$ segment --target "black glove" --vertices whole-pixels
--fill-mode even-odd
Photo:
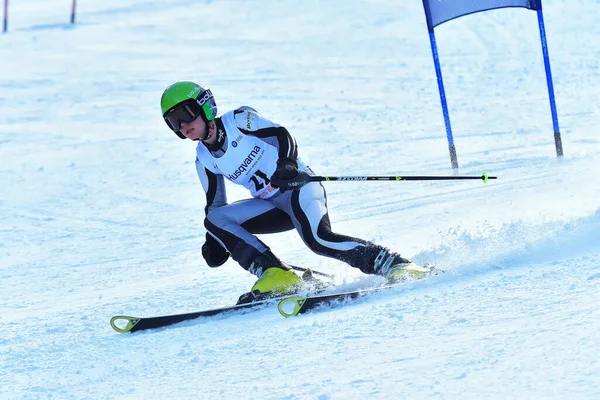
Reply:
[[[297,164],[296,162],[287,158],[278,160],[277,164],[277,168],[273,175],[270,179],[272,188],[280,188],[280,192],[284,193],[286,189],[297,190],[310,182],[310,176],[304,171],[298,171]]]
[[[208,233],[206,233],[206,240],[202,247],[202,256],[206,261],[209,267],[213,268],[218,267],[222,265],[229,259],[230,253],[212,236]]]

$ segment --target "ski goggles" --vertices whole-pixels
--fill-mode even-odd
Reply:
[[[191,123],[201,116],[203,111],[199,103],[195,100],[190,99],[178,104],[164,115],[164,119],[168,126],[174,131],[180,130],[181,123]]]

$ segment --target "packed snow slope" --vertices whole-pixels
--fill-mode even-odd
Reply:
[[[545,0],[544,11],[564,152],[562,159],[557,159],[536,14],[524,9],[503,9],[466,16],[435,28],[460,167],[452,171],[423,9],[420,1],[365,0],[347,1],[204,0],[80,2],[76,25],[69,25],[68,1],[32,0],[10,3],[9,31],[0,37],[0,399],[387,399],[544,398],[596,399],[600,397],[600,151],[600,25],[600,4],[592,0]],[[202,260],[204,194],[194,171],[195,143],[179,140],[161,120],[159,100],[164,87],[179,79],[200,80],[211,86],[222,112],[248,104],[294,133],[301,157],[321,175],[495,175],[495,182],[326,182],[333,230],[383,244],[420,263],[431,262],[448,273],[334,308],[284,320],[272,306],[250,314],[185,322],[172,328],[125,335],[114,332],[107,323],[112,315],[154,316],[231,305],[256,279],[232,261],[210,270]],[[285,261],[335,275],[342,287],[368,287],[381,282],[343,264],[311,253],[294,232],[260,237]],[[230,201],[248,196],[244,189],[229,186]]]

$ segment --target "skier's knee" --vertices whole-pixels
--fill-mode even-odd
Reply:
[[[210,231],[211,227],[220,227],[229,226],[233,222],[232,218],[227,211],[221,208],[217,208],[210,211],[205,218],[204,223],[205,228]]]

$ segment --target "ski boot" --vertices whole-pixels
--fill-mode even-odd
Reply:
[[[248,271],[259,277],[251,289],[251,291],[240,296],[238,303],[239,304],[262,300],[274,297],[295,293],[303,283],[303,280],[293,272],[292,268],[280,260],[268,249],[266,252],[258,255],[250,265]]]
[[[407,259],[403,258],[397,252],[392,252],[383,246],[375,258],[373,268],[376,274],[386,277],[389,284],[395,283],[408,280],[421,280],[431,275],[435,269],[435,268],[426,264],[424,266],[420,266]]]

